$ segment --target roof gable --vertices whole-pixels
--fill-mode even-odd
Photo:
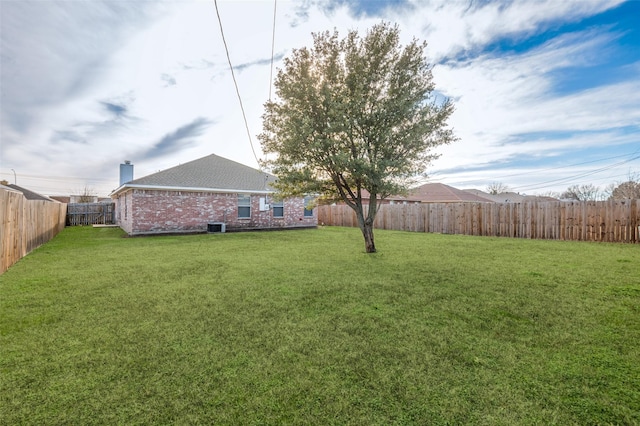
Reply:
[[[213,154],[208,156],[198,159],[125,183],[123,187],[133,187],[137,186],[197,190],[259,191],[272,191],[270,184],[276,180],[275,176]]]
[[[427,183],[410,191],[411,197],[418,199],[423,202],[489,202],[494,201],[484,197],[440,183]]]

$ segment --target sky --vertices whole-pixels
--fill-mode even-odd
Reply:
[[[119,163],[131,161],[136,179],[213,153],[258,169],[256,158],[264,158],[257,137],[262,130],[263,104],[274,94],[272,78],[294,49],[311,46],[313,33],[336,29],[342,36],[351,29],[363,32],[381,21],[398,24],[403,45],[414,39],[426,41],[437,94],[452,99],[456,109],[449,122],[459,140],[436,150],[441,156],[427,169],[428,181],[484,190],[497,181],[522,194],[561,192],[571,185],[591,184],[602,188],[640,176],[640,1],[598,0],[387,0],[217,1],[221,30],[214,1],[30,0],[0,0],[0,178],[45,195],[95,194],[104,197],[119,186]],[[240,96],[236,93],[228,60],[233,66]],[[240,100],[247,120],[245,126]]]

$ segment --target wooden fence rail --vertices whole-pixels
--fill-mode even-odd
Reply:
[[[0,239],[1,243],[0,274],[5,272],[9,267],[36,248],[50,240],[65,227],[66,204],[54,202],[27,200],[22,193],[0,189],[0,221],[1,229]]]
[[[380,229],[486,236],[499,236],[520,238],[594,241],[636,243],[640,242],[640,200],[623,200],[576,202],[539,202],[535,201],[519,203],[436,203],[393,205],[381,205],[373,226]],[[320,224],[357,227],[356,216],[352,209],[345,205],[319,206],[318,211],[318,219]]]
[[[115,224],[115,203],[72,203],[68,204],[66,225],[70,226],[89,225],[100,224]]]

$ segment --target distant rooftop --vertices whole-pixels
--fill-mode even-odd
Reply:
[[[517,203],[527,201],[559,201],[555,198],[546,196],[526,195],[513,192],[506,192],[498,194],[490,194],[480,190],[476,189],[466,189],[462,191],[468,192],[477,196],[483,197],[495,202],[502,203]]]
[[[14,184],[9,184],[4,186],[20,192],[24,195],[27,200],[36,200],[43,201],[56,202],[56,200],[50,199],[52,198],[37,193],[28,189],[19,186]]]
[[[465,191],[440,183],[427,183],[410,191],[409,199],[417,199],[422,202],[493,202],[491,199]]]

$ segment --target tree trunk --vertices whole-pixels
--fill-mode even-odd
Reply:
[[[363,205],[361,199],[355,202],[355,206],[351,205],[350,206],[356,213],[358,224],[365,241],[365,249],[367,253],[375,253],[376,251],[374,239],[373,225],[376,209],[375,203],[373,207],[369,204],[368,216],[365,218]]]
[[[376,251],[374,239],[373,227],[373,223],[369,220],[365,220],[363,225],[361,229],[365,242],[365,249],[367,253],[375,253]]]
[[[376,251],[374,240],[373,227],[373,221],[369,218],[364,219],[364,213],[361,208],[359,209],[355,209],[359,227],[363,235],[365,242],[365,249],[367,253],[375,253]]]

